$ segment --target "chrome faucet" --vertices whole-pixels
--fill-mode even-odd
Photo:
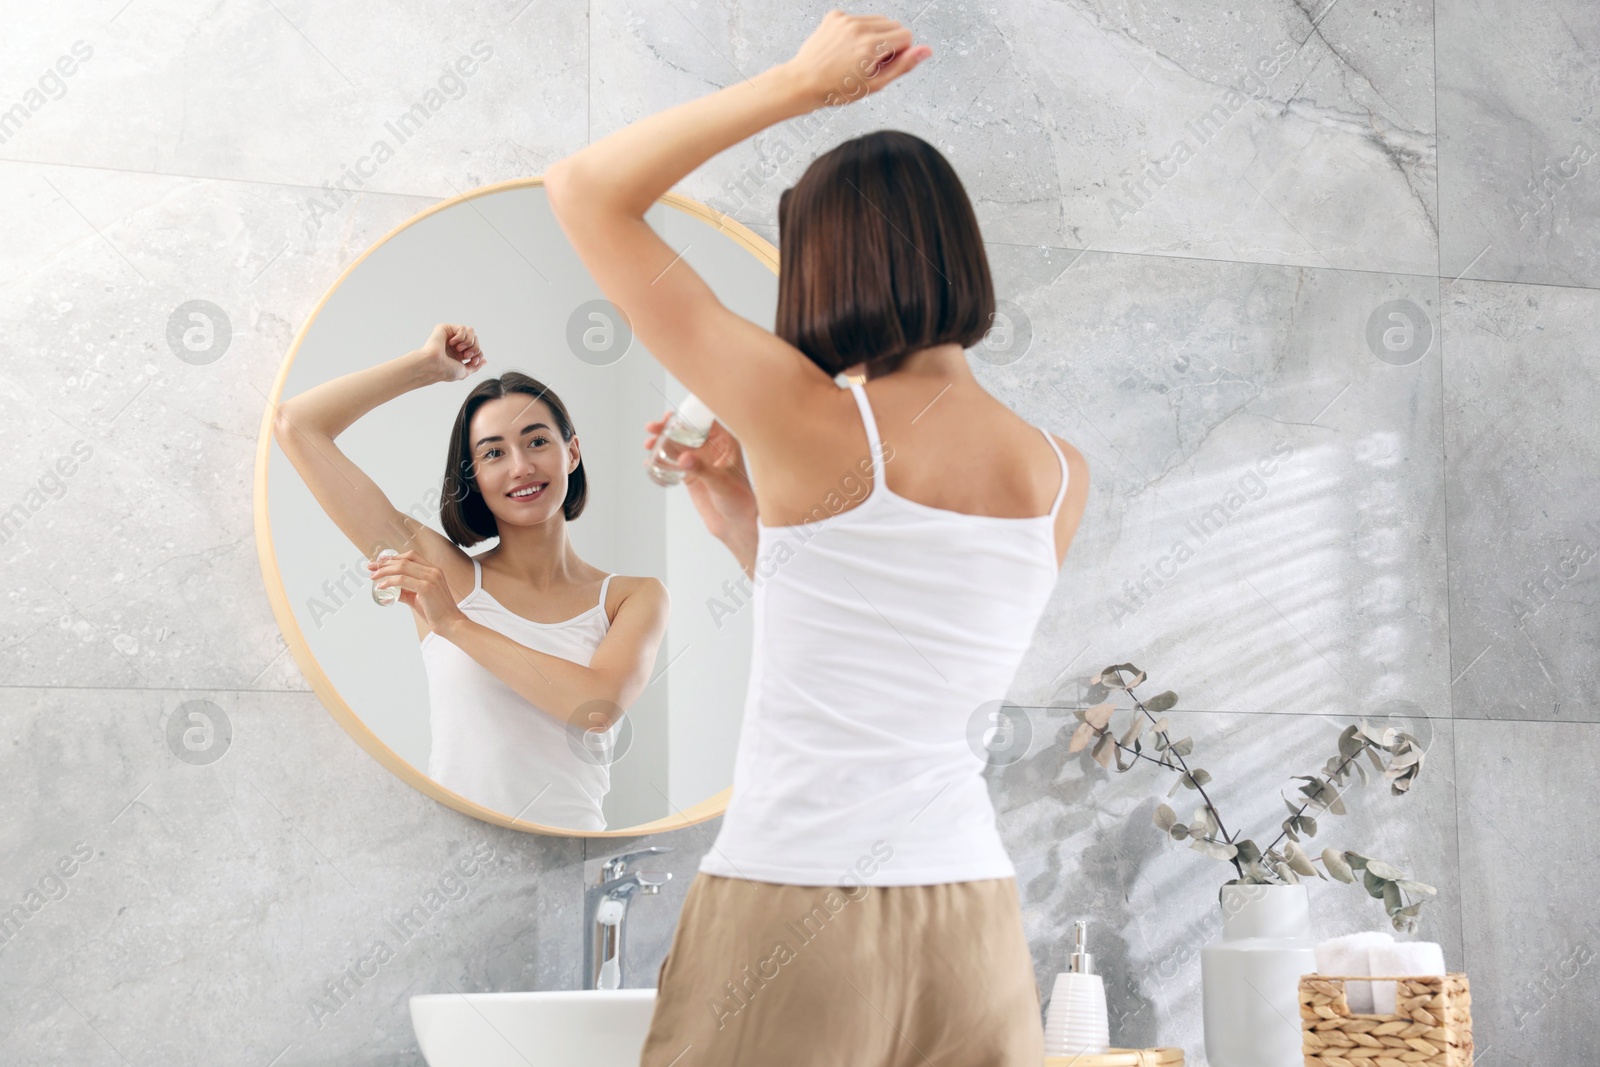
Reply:
[[[603,862],[596,882],[586,888],[584,914],[585,940],[584,989],[622,989],[623,923],[635,893],[655,895],[672,876],[669,871],[654,875],[628,869],[628,863],[637,857],[674,851],[670,846],[653,846],[610,857]]]

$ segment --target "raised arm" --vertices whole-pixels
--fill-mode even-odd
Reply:
[[[436,531],[396,508],[374,481],[341,451],[334,439],[363,415],[403,393],[435,383],[461,379],[484,364],[474,330],[464,326],[440,323],[421,348],[381,364],[325,382],[279,403],[273,419],[274,438],[326,513],[357,548],[370,558],[380,546],[417,550],[427,559],[452,566],[471,565],[460,549]],[[445,560],[453,553],[460,561]]]
[[[606,297],[626,314],[638,339],[674,377],[707,403],[734,435],[751,448],[793,440],[809,418],[808,394],[836,388],[828,375],[794,346],[723,306],[709,287],[642,218],[661,195],[711,157],[774,124],[877,92],[931,53],[925,46],[911,47],[911,30],[886,17],[854,17],[831,10],[792,60],[699,99],[680,104],[625,127],[551,166],[544,179],[553,214]]]

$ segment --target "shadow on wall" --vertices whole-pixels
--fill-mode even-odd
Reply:
[[[1044,747],[1037,754],[1006,767],[986,767],[1002,819],[1023,818],[1030,847],[1016,856],[1031,854],[1042,859],[1044,866],[1020,884],[1023,907],[1036,925],[1031,936],[1033,960],[1043,1008],[1047,1012],[1056,975],[1067,969],[1074,920],[1089,919],[1089,947],[1095,970],[1105,981],[1111,1037],[1118,1047],[1150,1047],[1159,1044],[1158,1032],[1172,1028],[1161,1023],[1164,1005],[1151,998],[1139,976],[1149,952],[1141,953],[1127,939],[1141,924],[1130,903],[1134,883],[1162,852],[1162,841],[1149,824],[1158,799],[1149,797],[1127,814],[1108,811],[1105,804],[1113,796],[1104,783],[1113,775],[1099,767],[1087,752],[1068,753],[1067,738],[1077,722],[1069,710],[1031,708]],[[1202,944],[1215,934],[1201,921],[1181,932],[1183,944]],[[1047,812],[1031,816],[1005,808],[1006,796],[1015,798],[1018,809],[1046,799]],[[1185,975],[1187,960],[1172,960],[1163,980]]]

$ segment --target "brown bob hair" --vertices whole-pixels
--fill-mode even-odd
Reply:
[[[976,217],[963,186],[948,160],[930,143],[903,131],[879,130],[844,142],[815,159],[796,183],[780,195],[778,206],[780,261],[775,331],[832,376],[863,362],[869,379],[895,371],[912,352],[953,341],[968,349],[979,342],[991,326],[995,303],[992,279]]]
[[[474,414],[488,400],[519,393],[545,402],[551,411],[563,444],[571,441],[574,431],[569,413],[563,402],[549,387],[528,375],[513,370],[480,382],[464,400],[451,431],[441,501],[440,518],[445,532],[453,542],[462,547],[470,547],[498,534],[497,523],[477,485],[469,435]],[[567,492],[561,509],[567,522],[575,519],[583,512],[587,496],[586,472],[581,457],[578,464],[568,476]]]

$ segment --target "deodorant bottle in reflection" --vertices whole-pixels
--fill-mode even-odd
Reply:
[[[704,446],[715,418],[703,401],[690,393],[668,418],[647,465],[649,476],[659,485],[670,486],[682,483],[684,472],[675,465],[683,452]]]
[[[1047,1013],[1045,1029],[1045,1054],[1050,1057],[1101,1055],[1108,1051],[1109,1043],[1107,1003],[1102,977],[1094,973],[1092,956],[1086,946],[1086,920],[1077,920],[1075,924],[1074,949],[1069,958],[1069,971],[1057,975]]]
[[[399,600],[402,591],[398,586],[379,587],[375,580],[371,590],[373,600],[381,606],[388,606]],[[395,549],[384,547],[373,558],[380,563],[385,559],[399,555]]]

